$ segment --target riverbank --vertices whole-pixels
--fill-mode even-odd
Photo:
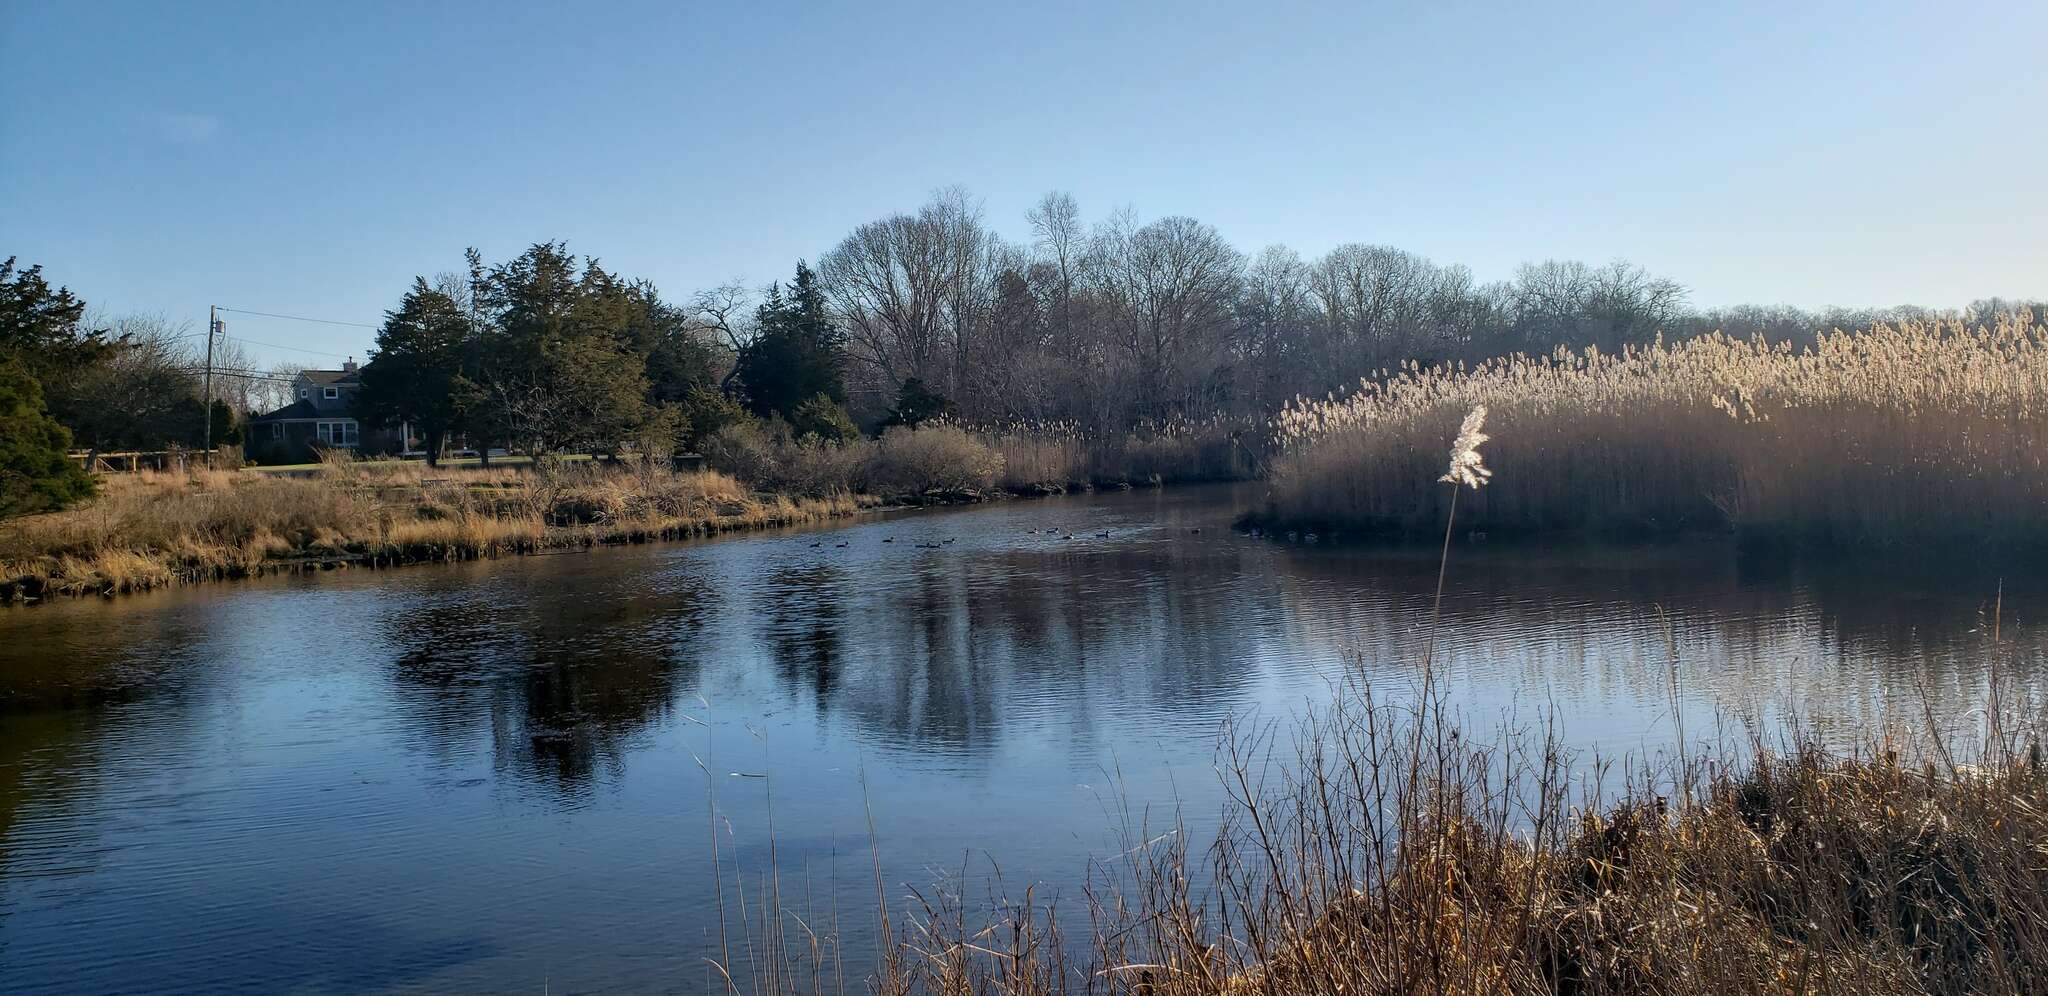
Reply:
[[[1843,745],[1796,727],[1779,742],[1755,739],[1587,771],[1551,737],[1473,731],[1427,691],[1419,708],[1354,681],[1291,728],[1225,725],[1216,769],[1229,793],[1213,846],[1190,845],[1186,825],[1153,826],[1097,871],[1086,899],[1074,907],[995,894],[982,920],[954,882],[933,889],[940,900],[902,911],[893,943],[886,912],[873,987],[878,992],[1064,994],[1107,990],[1161,996],[1305,996],[1336,993],[1638,994],[1684,992],[1807,994],[2033,993],[2048,985],[2048,782],[2035,703],[2002,698],[1995,678],[1977,731],[1934,733],[1907,720]],[[793,979],[804,979],[811,954],[772,930],[747,939]],[[775,980],[762,990],[780,996],[819,996],[832,986]],[[744,985],[749,965],[721,966]]]
[[[115,595],[189,583],[355,565],[380,566],[455,561],[799,524],[843,516],[882,504],[878,498],[851,494],[800,497],[756,492],[717,472],[678,472],[652,467],[565,464],[539,472],[511,468],[443,469],[414,464],[350,465],[344,462],[307,477],[283,477],[252,470],[114,475],[106,479],[100,496],[74,509],[15,520],[0,526],[0,604],[70,595]]]
[[[867,511],[957,505],[1133,487],[1128,481],[1020,484],[1014,488],[939,484],[914,474],[887,495],[845,490],[800,494],[758,490],[721,471],[685,471],[594,461],[569,461],[541,470],[522,464],[432,468],[415,462],[333,463],[308,474],[279,475],[262,468],[184,473],[150,471],[105,476],[100,495],[77,508],[0,523],[0,607],[63,597],[138,593],[182,584],[358,566],[385,567],[482,559],[816,523]]]

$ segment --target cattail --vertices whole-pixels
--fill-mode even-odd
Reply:
[[[1466,484],[1476,490],[1489,480],[1492,472],[1483,465],[1478,447],[1490,438],[1481,431],[1486,415],[1486,406],[1478,405],[1465,417],[1451,451],[1448,470],[1439,480],[1453,485]]]

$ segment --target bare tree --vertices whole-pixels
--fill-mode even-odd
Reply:
[[[725,347],[736,357],[752,338],[754,331],[751,320],[754,303],[753,294],[743,280],[736,278],[721,285],[697,292],[692,298],[687,313],[692,325],[713,341]],[[720,390],[730,393],[739,368],[735,364],[728,368],[720,381]]]
[[[1321,389],[1311,379],[1315,373],[1309,354],[1308,332],[1315,319],[1315,308],[1308,286],[1308,269],[1299,254],[1285,246],[1277,245],[1264,248],[1249,266],[1237,303],[1237,334],[1233,350],[1242,367],[1240,398],[1254,408],[1263,402]]]
[[[983,225],[980,204],[959,187],[943,189],[914,215],[899,214],[861,225],[820,261],[820,278],[836,313],[846,329],[853,359],[892,390],[913,377],[954,394],[973,385],[973,368],[994,306],[1001,273],[1023,266],[1022,257]]]
[[[1155,418],[1186,413],[1198,407],[1197,397],[1226,356],[1233,323],[1232,303],[1245,265],[1242,255],[1223,240],[1213,227],[1184,216],[1168,217],[1134,229],[1128,214],[1120,214],[1100,231],[1096,243],[1099,256],[1099,278],[1126,361],[1138,415]]]

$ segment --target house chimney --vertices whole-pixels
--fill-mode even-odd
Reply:
[[[358,365],[351,355],[345,361],[342,367],[344,372],[354,372],[358,370]]]

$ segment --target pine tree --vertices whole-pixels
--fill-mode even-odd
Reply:
[[[476,387],[471,424],[485,436],[510,440],[533,453],[583,449],[610,451],[637,436],[656,408],[648,403],[647,358],[636,351],[635,323],[647,310],[630,285],[588,258],[579,265],[562,243],[538,243],[514,260],[487,270],[472,252],[471,261],[475,305],[485,327],[470,349],[466,379]]]
[[[362,386],[354,398],[355,415],[373,427],[409,422],[423,434],[429,466],[436,465],[447,436],[464,414],[464,403],[469,395],[463,377],[463,362],[471,330],[468,318],[454,299],[418,278],[397,309],[388,313],[370,360],[361,371]]]
[[[0,261],[0,361],[17,360],[28,375],[47,385],[56,378],[81,371],[99,360],[108,347],[103,335],[80,326],[86,304],[63,287],[52,290],[38,265],[18,270],[16,256]]]
[[[813,271],[800,261],[793,281],[785,286],[771,288],[768,300],[757,309],[758,334],[738,356],[738,377],[748,408],[757,415],[794,420],[799,407],[822,394],[834,405],[843,405],[846,396],[843,379],[843,336],[827,316],[823,295]]]
[[[94,493],[94,480],[66,454],[70,445],[70,433],[45,413],[39,385],[22,363],[9,359],[0,359],[0,518],[58,509]]]

